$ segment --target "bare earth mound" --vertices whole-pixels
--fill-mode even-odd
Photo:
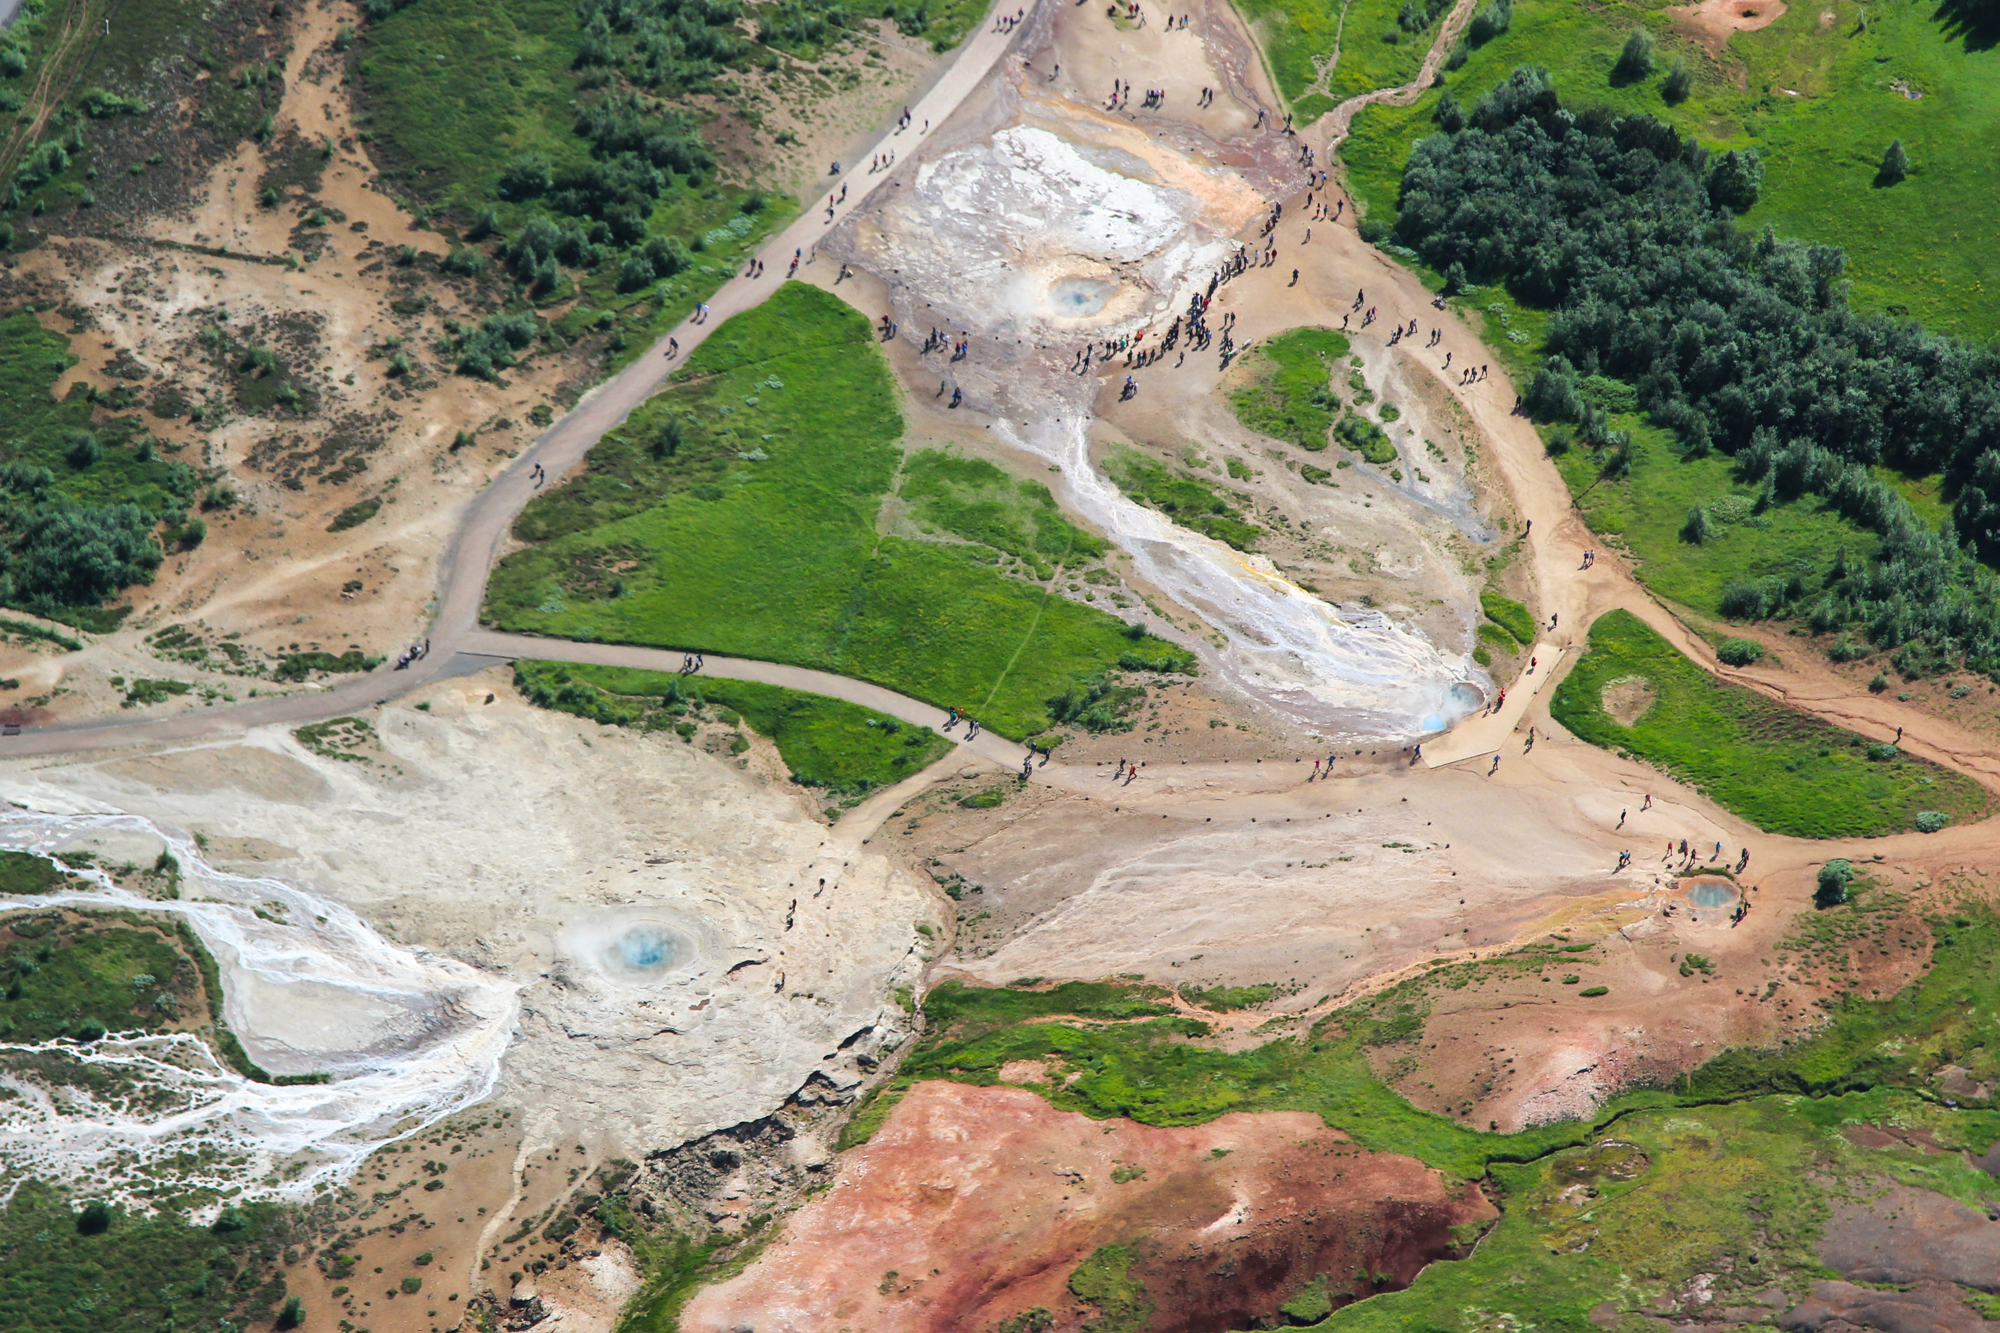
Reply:
[[[1783,0],[1703,0],[1699,4],[1672,8],[1667,11],[1673,18],[1676,29],[1700,43],[1717,59],[1721,58],[1731,35],[1737,32],[1753,31],[1769,26],[1787,11]]]
[[[1476,1188],[1452,1185],[1413,1158],[1365,1151],[1306,1113],[1231,1114],[1196,1128],[1158,1128],[1059,1111],[1030,1091],[939,1083],[914,1087],[872,1140],[845,1162],[839,1184],[793,1216],[782,1237],[740,1276],[698,1294],[682,1316],[685,1333],[753,1328],[763,1333],[850,1328],[889,1333],[987,1328],[1039,1306],[1059,1331],[1077,1328],[1100,1311],[1071,1295],[1069,1275],[1103,1245],[1131,1247],[1130,1275],[1147,1289],[1154,1333],[1196,1333],[1257,1325],[1324,1274],[1332,1303],[1408,1284],[1428,1262],[1454,1254],[1454,1228],[1491,1221],[1498,1212]],[[1376,1274],[1379,1287],[1358,1286],[1357,1272]]]

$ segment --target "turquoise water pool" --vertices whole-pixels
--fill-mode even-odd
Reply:
[[[1717,878],[1704,878],[1691,882],[1686,891],[1689,901],[1698,908],[1715,908],[1727,906],[1733,903],[1739,895],[1735,885],[1728,880]]]

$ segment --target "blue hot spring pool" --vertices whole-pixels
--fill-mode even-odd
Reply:
[[[1695,907],[1712,909],[1729,906],[1734,903],[1739,895],[1735,886],[1728,880],[1711,877],[1692,880],[1686,890],[1687,898]]]
[[[606,971],[624,980],[635,982],[652,981],[675,969],[688,954],[686,941],[677,933],[663,926],[647,923],[637,923],[624,928],[603,943],[599,961]]]
[[[1063,317],[1088,317],[1098,314],[1118,290],[1118,283],[1081,277],[1068,277],[1058,281],[1050,288],[1049,299],[1056,314]]]

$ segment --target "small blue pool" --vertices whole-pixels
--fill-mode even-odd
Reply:
[[[1729,906],[1735,902],[1739,895],[1735,886],[1731,881],[1717,877],[1704,877],[1689,882],[1686,892],[1688,899],[1695,907],[1711,909]]]

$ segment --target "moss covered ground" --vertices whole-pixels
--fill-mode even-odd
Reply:
[[[730,726],[741,724],[774,741],[795,782],[841,797],[857,797],[921,771],[949,751],[954,743],[937,733],[840,700],[769,685],[614,667],[527,661],[516,663],[516,687],[537,704],[602,722],[651,730],[676,730],[691,739],[697,723],[706,719]]]
[[[1037,991],[940,985],[925,999],[925,1032],[889,1086],[854,1122],[860,1139],[904,1087],[924,1078],[990,1083],[1009,1059],[1048,1060],[1055,1076],[1032,1087],[1055,1105],[1096,1117],[1126,1114],[1147,1124],[1195,1124],[1232,1110],[1311,1110],[1372,1149],[1410,1154],[1458,1179],[1484,1178],[1503,1215],[1467,1260],[1431,1264],[1410,1287],[1332,1310],[1317,1327],[1441,1330],[1607,1327],[1592,1311],[1610,1300],[1612,1322],[1653,1309],[1698,1273],[1717,1274],[1716,1302],[1777,1285],[1796,1299],[1824,1272],[1812,1247],[1835,1198],[1897,1181],[1977,1204],[1991,1194],[1991,1178],[1957,1154],[1856,1147],[1840,1130],[1851,1125],[1893,1125],[1900,1133],[1982,1153],[2000,1134],[2000,1111],[1943,1105],[1929,1089],[1945,1066],[1971,1060],[1990,1078],[2000,1033],[2000,916],[1969,894],[1930,919],[1894,912],[1902,933],[1928,933],[1929,965],[1921,980],[1885,1000],[1849,995],[1827,1002],[1827,1024],[1815,1035],[1772,1050],[1731,1051],[1671,1086],[1627,1093],[1585,1120],[1499,1135],[1410,1106],[1371,1073],[1369,1051],[1421,1052],[1430,994],[1492,966],[1552,972],[1589,949],[1556,936],[1496,960],[1445,965],[1330,1015],[1302,1034],[1231,1052],[1206,1041],[1206,1025],[1162,1012],[1155,988],[1073,984]],[[1867,906],[1830,909],[1807,922],[1862,921],[1841,939],[1882,936]],[[1093,1284],[1117,1265],[1100,1262],[1085,1279]]]
[[[593,449],[587,475],[534,501],[514,529],[534,545],[499,563],[490,582],[485,616],[504,628],[559,637],[653,644],[794,663],[866,679],[940,706],[965,708],[998,734],[1027,737],[1050,725],[1050,701],[1109,671],[1190,664],[1187,654],[1031,580],[1044,543],[1067,540],[1038,501],[1007,493],[1034,524],[1002,532],[981,524],[1007,511],[984,478],[947,507],[962,541],[914,540],[877,533],[877,516],[897,481],[902,422],[893,380],[865,319],[829,294],[795,282],[715,331],[664,391]],[[950,469],[929,468],[927,505],[954,483]],[[985,543],[981,535],[1027,545],[1030,561]]]
[[[1631,613],[1619,609],[1602,616],[1591,627],[1588,650],[1559,685],[1551,701],[1551,717],[1586,741],[1647,760],[1765,831],[1803,837],[1879,836],[1912,828],[1920,811],[1940,811],[1957,820],[1978,817],[1988,804],[1984,789],[1967,777],[1888,747],[1872,747],[1863,738],[1725,681],[1694,664]],[[1628,727],[1604,709],[1604,691],[1623,682],[1649,692],[1652,700]]]
[[[1793,5],[1766,28],[1733,34],[1719,60],[1682,32],[1665,2],[1582,4],[1572,0],[1521,0],[1506,32],[1470,52],[1464,64],[1407,109],[1373,105],[1359,114],[1342,152],[1352,188],[1368,217],[1391,220],[1410,142],[1433,129],[1430,116],[1445,91],[1467,105],[1521,64],[1546,65],[1564,102],[1594,103],[1660,117],[1712,148],[1756,148],[1766,171],[1760,202],[1742,219],[1745,227],[1773,226],[1782,236],[1838,245],[1847,251],[1856,307],[1910,316],[1937,330],[1984,338],[2000,332],[2000,252],[1990,203],[2000,172],[2000,54],[1989,10],[1975,4]],[[1639,26],[1655,35],[1655,73],[1632,81],[1612,77],[1621,46]],[[1902,139],[1916,169],[1901,185],[1876,189],[1874,177],[1893,139]],[[1674,105],[1665,98],[1666,76],[1676,64],[1694,76],[1687,99]],[[1288,95],[1305,86],[1294,66],[1272,57]]]

